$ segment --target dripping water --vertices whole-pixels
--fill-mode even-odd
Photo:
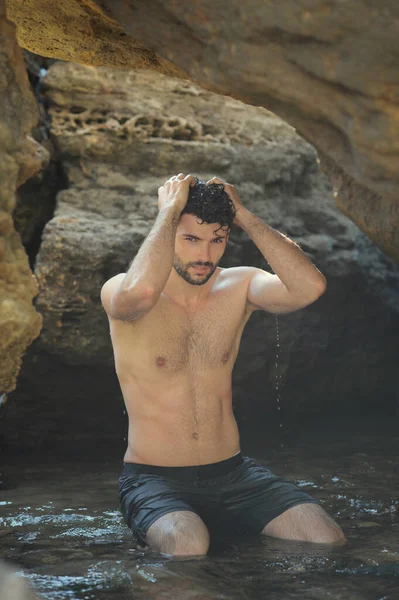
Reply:
[[[275,384],[276,390],[277,408],[279,420],[279,427],[282,434],[282,429],[283,427],[281,419],[281,375],[279,372],[280,350],[280,337],[279,328],[278,315],[275,316],[276,322],[276,349],[275,372]],[[282,449],[284,446],[283,442],[282,441],[280,445]]]

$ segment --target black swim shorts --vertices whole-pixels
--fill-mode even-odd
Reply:
[[[211,532],[219,529],[230,533],[245,534],[260,534],[267,523],[291,507],[304,503],[317,503],[316,500],[293,484],[276,475],[249,457],[244,457],[239,453],[228,459],[207,465],[170,467],[147,465],[136,463],[125,463],[119,479],[119,496],[121,511],[125,521],[140,542],[145,543],[145,536],[150,526],[158,519],[168,513],[176,511],[191,511],[198,514]]]

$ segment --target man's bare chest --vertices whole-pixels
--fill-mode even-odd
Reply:
[[[162,297],[152,311],[138,322],[120,325],[114,330],[113,343],[126,353],[129,347],[131,356],[141,364],[145,361],[159,370],[166,372],[179,372],[189,367],[212,369],[233,363],[236,357],[243,329],[250,315],[246,309],[245,299],[226,293],[213,296],[206,304],[190,309],[181,306],[166,297]]]
[[[227,362],[233,349],[244,315],[232,302],[220,301],[211,302],[205,307],[200,307],[195,310],[178,310],[168,305],[162,308],[158,315],[154,315],[158,327],[155,327],[157,347],[171,357],[179,357],[181,361],[200,363],[204,364],[222,364]]]

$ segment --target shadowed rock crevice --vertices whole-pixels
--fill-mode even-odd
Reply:
[[[32,137],[49,152],[49,160],[47,165],[18,188],[16,194],[16,203],[12,213],[15,228],[21,237],[21,241],[28,256],[30,268],[34,270],[37,255],[41,243],[43,230],[47,222],[51,220],[54,214],[57,193],[68,186],[67,178],[55,144],[51,139],[50,129],[51,125],[47,109],[47,104],[42,92],[41,81],[49,66],[55,62],[25,51],[23,54],[32,91],[36,98],[39,114],[39,121],[32,131]]]
[[[44,227],[53,217],[56,204],[56,196],[59,191],[67,187],[67,181],[61,162],[51,161],[46,169],[36,176],[30,179],[17,190],[17,195],[16,204],[12,215],[14,223],[14,227],[21,237],[21,241],[26,251],[29,261],[30,268],[34,271],[37,255],[40,249]]]

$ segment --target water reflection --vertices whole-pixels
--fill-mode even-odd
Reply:
[[[43,459],[27,465],[15,459],[4,470],[10,481],[9,489],[2,491],[0,509],[0,554],[17,567],[19,575],[32,585],[42,597],[60,600],[139,598],[225,599],[265,597],[280,600],[291,598],[316,599],[327,598],[396,598],[399,585],[399,538],[397,486],[396,473],[399,439],[394,428],[384,424],[370,426],[367,432],[323,432],[302,434],[284,444],[283,451],[261,432],[257,438],[253,433],[242,437],[243,454],[253,456],[278,474],[282,474],[303,489],[310,491],[341,526],[349,540],[346,545],[338,547],[280,540],[264,537],[233,537],[227,531],[223,537],[212,537],[208,556],[176,558],[162,556],[138,545],[123,522],[117,500],[117,479],[122,466],[121,460],[111,461],[51,463]]]

